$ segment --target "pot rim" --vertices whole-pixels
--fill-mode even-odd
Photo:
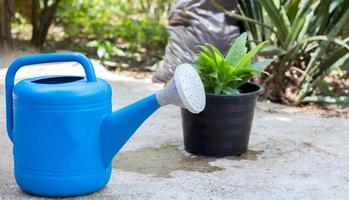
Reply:
[[[258,96],[264,93],[265,90],[264,87],[256,83],[248,82],[247,82],[243,84],[243,85],[247,84],[256,86],[258,89],[252,92],[243,93],[231,95],[224,94],[220,94],[206,93],[206,97],[209,98],[230,98],[228,99],[234,98],[249,97],[253,97]]]

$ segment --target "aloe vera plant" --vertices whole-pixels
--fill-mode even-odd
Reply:
[[[215,0],[211,0],[215,5],[229,16],[242,21],[247,32],[252,48],[259,41],[269,40],[270,44],[260,53],[262,55],[273,56],[277,57],[268,70],[272,75],[262,80],[269,92],[269,99],[277,101],[281,101],[284,103],[297,105],[303,102],[310,102],[309,96],[317,95],[319,89],[319,85],[324,82],[324,77],[328,75],[334,69],[341,68],[349,63],[349,0],[286,0],[282,1],[278,0],[240,0],[238,7],[241,14],[225,11]],[[316,98],[312,97],[313,102]],[[325,98],[319,98],[320,101]]]
[[[203,82],[206,92],[217,94],[226,94],[230,95],[235,94],[239,94],[239,87],[255,76],[264,73],[264,68],[274,60],[268,59],[259,62],[253,63],[253,58],[268,42],[263,42],[259,44],[251,50],[247,52],[246,42],[247,38],[247,33],[242,33],[235,41],[225,57],[217,48],[212,45],[204,45],[200,46],[201,50],[197,56],[195,66]]]

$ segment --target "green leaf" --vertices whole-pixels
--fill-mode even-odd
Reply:
[[[216,70],[215,65],[216,67],[216,63],[214,59],[214,56],[212,54],[211,56],[206,54],[207,53],[201,52],[198,57],[197,60],[199,65],[197,66],[208,66],[208,70],[209,69],[213,71]],[[212,55],[213,57],[211,57]]]
[[[252,63],[252,57],[251,59],[247,59],[249,60],[243,65],[240,67],[246,68],[251,67]]]
[[[210,46],[210,47],[213,51],[214,56],[216,64],[217,64],[217,67],[219,67],[221,62],[222,62],[223,59],[224,61],[224,56],[222,54],[217,48],[211,45]]]
[[[237,69],[236,69],[230,72],[230,75],[233,76],[241,77],[242,76],[253,76],[254,74],[262,72],[263,71],[259,69],[249,68],[239,68]]]
[[[291,22],[292,20],[293,22],[293,20],[295,17],[297,13],[298,9],[298,7],[300,0],[291,0],[289,6],[287,8],[287,14]]]
[[[273,23],[277,30],[277,34],[276,34],[280,41],[285,40],[287,37],[289,33],[289,27],[286,26],[285,18],[283,15],[283,13],[278,10],[274,2],[275,1],[267,0],[259,0],[260,3],[266,11],[267,12],[270,19]]]
[[[338,59],[337,61],[332,64],[328,70],[328,73],[332,71],[334,69],[339,68],[343,68],[343,67],[349,60],[349,52],[343,56],[339,58]]]
[[[115,46],[113,46],[111,50],[113,55],[120,56],[122,57],[126,55],[124,51],[121,49]]]
[[[260,49],[259,55],[266,56],[276,56],[274,55],[281,56],[287,54],[287,51],[286,51],[280,47],[273,45],[269,45],[265,47],[261,50]]]
[[[221,53],[219,49],[218,49],[214,46],[210,44],[208,46],[212,49],[215,55],[220,57],[223,58],[224,58],[223,54]]]
[[[197,47],[201,48],[202,52],[208,56],[212,58],[214,58],[214,54],[212,52],[208,47],[203,45],[200,45]]]
[[[329,16],[330,16],[330,11],[329,11],[332,1],[328,1],[327,0],[323,1],[320,1],[320,2],[315,11],[316,13],[315,26],[317,34],[323,34],[326,28],[327,28]]]
[[[291,26],[291,30],[288,36],[284,47],[288,49],[290,45],[294,45],[292,44],[296,41],[297,37],[302,29],[303,26],[305,22],[307,14],[309,13],[309,10],[312,3],[312,1],[308,0],[306,4],[296,15],[293,21]]]
[[[270,64],[275,60],[271,59],[268,59],[261,61],[253,64],[251,67],[257,69],[263,69],[268,65]]]
[[[308,37],[310,27],[313,27],[313,24],[310,23],[313,23],[314,12],[312,9],[307,15],[305,18],[304,24],[303,25],[297,37],[297,41],[298,43],[304,39],[304,38]]]
[[[311,97],[306,97],[301,101],[304,102],[314,102],[319,103],[336,104],[342,106],[349,107],[349,97],[345,96],[334,97],[330,96],[309,96]]]
[[[251,50],[238,61],[234,66],[235,67],[243,67],[258,53],[268,42],[266,41],[264,42],[263,42],[259,44],[254,48]]]
[[[222,89],[222,85],[223,84],[219,83],[215,85],[214,89],[214,93],[217,94],[221,94]]]
[[[229,50],[225,58],[226,58],[231,65],[235,65],[239,59],[240,59],[246,54],[247,50],[246,43],[247,38],[247,34],[248,33],[244,32],[237,38]]]
[[[306,42],[319,41],[323,41],[332,42],[345,48],[348,50],[349,50],[349,45],[343,40],[341,40],[337,38],[332,38],[328,36],[324,35],[316,35],[318,36],[313,36],[308,38],[303,41],[303,42],[308,43]]]
[[[209,74],[207,75],[213,78],[218,78],[218,73],[216,70],[215,72]]]
[[[97,48],[97,54],[99,58],[105,58],[106,56],[106,52],[107,52],[105,47],[103,46],[101,46]]]
[[[318,85],[321,92],[323,94],[327,96],[333,96],[333,95],[329,88],[329,84],[324,80],[321,80]]]
[[[349,71],[349,59],[345,61],[339,68],[342,70],[348,71],[347,74]]]
[[[85,45],[88,47],[97,47],[98,45],[98,41],[94,40],[89,42]]]
[[[241,21],[253,23],[269,30],[273,32],[275,32],[274,28],[272,27],[274,26],[270,26],[262,22],[249,17],[247,17],[243,15],[231,12],[226,12],[224,13],[231,17],[238,20],[242,20]]]
[[[227,88],[223,88],[222,90],[224,94],[231,95],[235,95],[240,94],[239,90],[237,89],[236,89],[229,87],[225,87]]]

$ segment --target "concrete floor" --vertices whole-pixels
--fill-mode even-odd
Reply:
[[[106,188],[98,192],[74,199],[250,199],[312,199],[348,199],[349,193],[349,121],[343,118],[324,118],[312,113],[301,113],[297,109],[266,103],[259,103],[256,110],[249,148],[249,153],[239,157],[219,158],[204,158],[191,155],[183,151],[182,133],[180,120],[179,109],[171,106],[160,109],[139,129],[114,160],[114,167],[111,180]],[[12,145],[7,137],[5,129],[4,110],[4,95],[3,86],[5,69],[0,71],[0,174],[0,199],[40,199],[22,192],[16,184],[13,175]],[[98,76],[106,78],[111,83],[113,90],[113,102],[116,108],[134,101],[161,88],[161,85],[153,84],[148,80],[136,80],[119,76],[114,76],[99,66],[95,66]],[[61,66],[49,68],[45,66],[25,69],[16,77],[21,78],[43,74],[49,74],[53,72],[81,73],[80,68],[76,66],[66,68]]]

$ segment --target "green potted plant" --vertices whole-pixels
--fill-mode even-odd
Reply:
[[[257,98],[264,90],[262,86],[254,83],[248,82],[253,77],[265,72],[263,71],[264,67],[271,63],[274,60],[268,59],[259,62],[253,63],[253,57],[265,46],[267,42],[262,42],[248,52],[246,46],[247,34],[243,32],[235,41],[225,57],[216,47],[209,45],[200,46],[201,50],[197,56],[195,66],[201,78],[205,88],[206,96],[206,107],[200,114],[193,114],[183,109],[181,109],[185,148],[188,152],[201,155],[214,156],[221,156],[238,155],[247,151],[254,110]]]

